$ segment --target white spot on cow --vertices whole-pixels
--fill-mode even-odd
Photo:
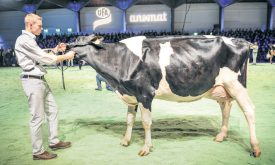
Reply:
[[[135,98],[137,97],[127,95],[125,94],[121,95],[117,90],[115,92],[120,99],[128,106],[136,106],[138,103],[137,99]]]
[[[120,41],[120,42],[125,44],[130,51],[131,51],[137,56],[141,59],[142,59],[142,43],[145,38],[146,40],[146,37],[144,36],[136,36],[134,37],[128,38]]]
[[[204,37],[209,38],[216,38],[216,36],[212,35],[203,35]]]
[[[230,45],[236,47],[236,46],[232,41],[233,38],[224,37],[224,35],[222,38],[224,42],[228,45]]]
[[[240,75],[240,71],[237,73],[233,71],[229,68],[228,67],[224,67],[220,69],[219,74],[216,78],[215,80],[215,84],[214,86],[220,85],[223,86],[224,82],[233,81],[231,82],[235,81],[238,81],[238,76]]]
[[[174,53],[172,48],[170,42],[167,42],[163,44],[160,44],[159,62],[162,72],[166,74],[165,67],[166,65],[167,67],[170,63],[170,59],[171,55],[172,54]]]
[[[170,58],[173,53],[174,53],[172,48],[170,42],[167,42],[163,44],[160,44],[159,62],[159,63],[161,70],[162,74],[162,78],[160,82],[158,90],[156,90],[156,95],[163,95],[172,94],[172,92],[167,81],[166,80],[166,72],[165,67],[169,65],[170,63]]]
[[[224,42],[228,45],[234,46],[235,47],[236,46],[232,41],[233,38],[230,38],[222,36],[221,38],[222,38]],[[215,38],[218,36],[208,35],[203,35],[204,37],[209,38]]]

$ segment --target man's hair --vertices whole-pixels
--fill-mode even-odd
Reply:
[[[37,20],[41,20],[42,22],[42,17],[39,16],[35,14],[31,13],[30,13],[26,15],[25,18],[24,23],[25,21],[25,26],[26,26],[29,24],[27,23],[34,22],[34,24]]]

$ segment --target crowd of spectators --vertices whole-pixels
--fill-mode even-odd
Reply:
[[[0,50],[0,67],[7,66],[18,66],[17,63],[16,57],[15,54],[14,49],[11,48],[5,49],[1,47]]]
[[[188,34],[190,33],[184,33],[180,31],[172,32],[163,32],[149,31],[137,33],[130,32],[122,33],[95,33],[95,35],[100,36],[104,38],[103,42],[109,43],[113,43],[130,37],[144,35],[142,36],[151,37],[163,36],[178,35],[216,35],[230,37],[239,38],[243,38],[252,43],[257,42],[259,47],[257,59],[258,62],[268,62],[266,55],[268,51],[268,44],[275,44],[275,30],[267,30],[263,31],[258,29],[257,30],[245,29],[238,29],[234,30],[224,31],[214,30],[202,31],[198,33]],[[43,37],[43,35],[37,37],[37,41],[38,45],[42,48],[52,48],[56,45],[61,42],[68,43],[73,42],[78,36],[83,35],[89,35],[87,34],[56,34],[54,35],[50,35]],[[16,60],[14,50],[10,48],[5,51],[2,47],[0,50],[0,66],[16,66]],[[75,60],[74,63],[78,63]]]
[[[260,62],[268,62],[267,58],[266,60],[266,55],[268,51],[268,45],[271,44],[275,44],[275,29],[262,31],[258,29],[259,30],[250,30],[236,29],[238,30],[233,30],[221,32],[218,31],[213,33],[213,35],[220,35],[228,37],[241,38],[243,38],[252,43],[253,43],[257,42],[258,46],[258,52],[257,61]]]

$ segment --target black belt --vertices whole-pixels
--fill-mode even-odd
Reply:
[[[28,78],[39,79],[44,80],[44,76],[28,75],[23,75],[22,78]]]
[[[34,67],[30,69],[26,69],[22,71],[26,72],[29,72],[35,69],[35,67]]]

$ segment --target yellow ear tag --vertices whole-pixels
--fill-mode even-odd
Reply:
[[[99,45],[101,41],[98,39],[94,42],[96,45]]]

